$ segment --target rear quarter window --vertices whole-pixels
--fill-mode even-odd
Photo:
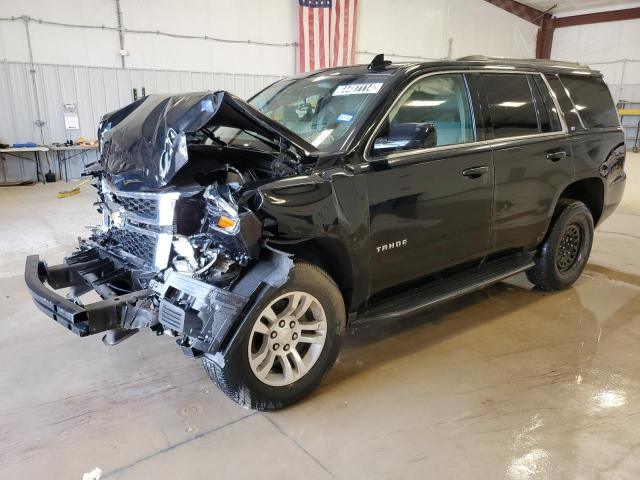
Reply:
[[[560,75],[560,80],[568,92],[577,113],[580,117],[586,128],[598,128],[615,127],[619,126],[619,119],[610,92],[604,81],[601,77],[566,75]]]

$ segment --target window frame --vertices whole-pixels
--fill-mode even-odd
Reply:
[[[482,145],[490,145],[517,140],[536,139],[542,137],[550,137],[562,135],[566,135],[568,131],[564,113],[554,92],[551,88],[543,72],[512,69],[502,69],[494,67],[483,68],[458,69],[435,71],[422,74],[413,79],[399,91],[392,103],[385,109],[384,113],[376,123],[372,133],[366,141],[363,156],[365,164],[428,153],[460,149]],[[476,141],[467,143],[438,146],[429,148],[392,152],[386,154],[371,156],[370,152],[374,141],[383,126],[385,120],[407,90],[419,81],[427,77],[446,74],[462,74],[465,81]],[[469,75],[487,73],[530,75],[536,75],[540,76],[559,114],[562,129],[558,131],[499,138],[493,138],[493,124],[485,124],[482,130],[478,124],[478,115],[486,115],[476,111],[476,102],[474,102],[471,82],[479,91],[479,95],[481,100],[480,109],[488,108],[488,102],[482,82],[474,81]],[[478,140],[480,133],[484,133],[484,140]]]
[[[567,119],[567,123],[570,133],[585,133],[587,130],[582,120],[578,114],[572,99],[571,98],[568,91],[562,83],[557,73],[549,74],[547,80],[547,84],[558,100],[559,104],[561,100],[557,97],[562,96],[562,102],[566,108],[567,113],[565,117]],[[556,86],[557,88],[559,93],[556,93]]]
[[[529,97],[533,115],[533,119],[535,120],[535,129],[538,130],[534,133],[527,133],[497,137],[496,134],[496,122],[494,118],[494,113],[498,113],[492,106],[489,95],[488,90],[495,87],[494,86],[485,75],[499,75],[505,72],[484,72],[480,75],[482,92],[487,106],[489,124],[488,124],[491,140],[505,140],[517,137],[526,137],[542,133],[535,100],[534,94],[531,88],[530,80],[530,72],[519,74],[525,85],[528,90]],[[509,122],[503,124],[509,126]]]
[[[364,158],[366,162],[384,160],[413,155],[418,153],[445,150],[480,144],[483,142],[477,140],[479,131],[477,124],[477,118],[470,85],[466,74],[471,72],[465,70],[457,70],[453,71],[444,71],[430,72],[419,76],[415,78],[399,91],[394,100],[386,110],[377,123],[372,135],[370,136],[365,145]],[[454,74],[461,75],[463,79],[466,91],[466,97],[468,102],[470,118],[470,126],[472,127],[475,141],[456,144],[445,145],[421,149],[405,150],[401,150],[378,155],[371,155],[373,144],[378,134],[381,130],[386,120],[408,90],[415,86],[419,82],[429,77],[439,75],[451,75]]]
[[[491,71],[487,70],[479,73],[500,74],[516,74],[525,76],[528,85],[534,108],[538,125],[538,132],[521,135],[514,135],[506,137],[495,137],[493,121],[489,110],[489,116],[490,124],[487,129],[491,138],[487,139],[489,143],[498,143],[515,140],[535,138],[549,136],[554,136],[568,133],[568,129],[563,111],[560,106],[554,91],[551,89],[544,73],[540,72],[519,70],[507,71]],[[539,76],[551,99],[558,113],[560,121],[561,129],[549,132],[543,132],[538,114],[538,108],[532,86],[536,86],[533,76]],[[483,78],[482,87],[482,94],[488,109],[490,108],[485,86]],[[542,95],[543,92],[538,92]]]
[[[540,115],[541,112],[546,112],[549,121],[549,125],[551,128],[554,122],[554,113],[550,106],[546,103],[544,93],[541,89],[545,88],[549,97],[553,103],[556,110],[555,114],[557,117],[560,124],[560,130],[552,130],[549,132],[543,132],[544,133],[558,133],[562,131],[561,110],[558,110],[559,102],[556,103],[553,97],[553,92],[549,85],[541,79],[538,83],[533,75],[528,77],[530,87],[532,91],[533,96],[536,107],[537,114]],[[538,115],[540,131],[542,132],[542,119]],[[541,104],[537,103],[541,100]]]

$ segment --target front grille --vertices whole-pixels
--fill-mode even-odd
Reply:
[[[137,215],[151,219],[155,219],[157,217],[158,209],[158,201],[152,198],[136,197],[131,197],[114,194],[113,196],[114,200],[128,211],[137,214]]]
[[[145,192],[117,190],[103,178],[101,183],[103,223],[105,233],[100,241],[103,246],[128,254],[135,264],[144,264],[144,266],[158,270],[166,268],[170,259],[172,243],[174,233],[174,218],[175,206],[180,197],[179,192]]]
[[[112,228],[109,232],[111,241],[119,248],[130,255],[138,258],[148,264],[152,264],[154,260],[154,256],[156,248],[156,239],[152,237],[124,229],[116,228]]]

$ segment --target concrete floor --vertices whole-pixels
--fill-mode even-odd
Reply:
[[[35,478],[76,479],[98,466],[108,479],[285,478],[394,479],[417,478],[513,479],[564,478],[638,478],[640,469],[640,155],[628,155],[629,180],[624,204],[598,231],[590,264],[574,288],[551,295],[532,290],[523,275],[460,299],[415,318],[368,329],[348,339],[337,364],[318,391],[300,405],[278,413],[262,414],[244,410],[230,401],[211,384],[198,362],[183,357],[171,340],[142,332],[117,347],[105,348],[98,337],[77,338],[35,310],[26,293],[21,276],[25,254],[38,252],[52,262],[59,261],[95,216],[91,206],[93,191],[85,186],[81,195],[59,201],[54,194],[66,185],[0,188],[0,308],[3,326],[0,342],[0,479]]]

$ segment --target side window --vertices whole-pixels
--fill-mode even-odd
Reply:
[[[553,74],[544,74],[549,84],[557,99],[566,121],[568,127],[571,132],[579,131],[583,130],[580,119],[575,109],[574,108],[568,95],[568,91],[562,84],[557,75]]]
[[[398,100],[390,112],[376,138],[372,147],[371,155],[379,155],[393,152],[467,143],[475,141],[475,130],[466,83],[463,74],[443,74],[429,76],[415,82]]]
[[[534,75],[530,77],[532,85],[540,122],[541,131],[545,133],[548,132],[562,131],[562,127],[557,109],[546,85],[539,75]]]
[[[484,88],[488,100],[495,138],[502,138],[535,134],[539,133],[537,116],[527,76],[523,74],[488,74],[482,74]]]
[[[614,127],[619,125],[617,113],[610,93],[608,88],[601,77],[569,75],[560,75],[560,79],[562,83],[568,91],[572,101],[578,114],[587,128],[591,128]]]

